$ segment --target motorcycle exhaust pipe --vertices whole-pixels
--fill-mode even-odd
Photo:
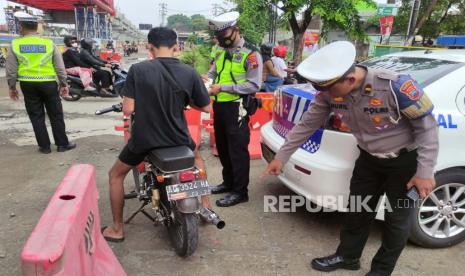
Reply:
[[[211,223],[217,227],[218,229],[222,229],[225,227],[225,223],[214,211],[207,208],[202,208],[200,212],[200,215],[202,219],[206,222]]]

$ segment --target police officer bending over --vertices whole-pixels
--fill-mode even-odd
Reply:
[[[70,143],[65,132],[65,126],[61,101],[58,89],[62,95],[67,95],[69,91],[67,84],[67,76],[61,54],[57,48],[50,39],[42,38],[37,35],[38,22],[37,18],[24,12],[16,12],[14,15],[20,23],[20,32],[23,37],[14,39],[8,53],[6,68],[6,73],[9,89],[10,98],[14,100],[18,100],[18,92],[16,89],[16,81],[19,80],[21,89],[23,93],[26,109],[29,117],[31,121],[40,152],[46,154],[51,153],[50,142],[45,122],[45,106],[50,121],[54,139],[58,152],[63,152],[75,148],[76,144]],[[60,85],[59,90],[57,84],[57,77]]]
[[[213,65],[210,70],[209,77],[213,79],[214,84],[210,87],[209,94],[213,100],[215,138],[219,157],[223,167],[222,174],[224,183],[212,188],[212,193],[216,194],[230,192],[230,194],[216,202],[217,206],[224,207],[232,206],[242,202],[248,202],[248,192],[250,161],[248,146],[250,139],[250,131],[248,126],[252,99],[250,95],[259,91],[262,80],[262,61],[260,55],[245,45],[245,40],[241,37],[237,23],[239,12],[229,12],[210,20],[210,27],[214,30],[220,46],[216,51]]]
[[[368,205],[374,211],[380,198],[385,193],[392,211],[386,211],[383,229],[382,244],[372,261],[371,270],[367,275],[391,275],[397,261],[407,241],[411,227],[409,217],[413,214],[414,204],[406,195],[409,188],[415,186],[422,198],[426,197],[436,185],[433,174],[438,152],[438,131],[436,122],[432,114],[433,106],[431,102],[414,80],[407,75],[401,75],[389,70],[368,68],[361,66],[354,66],[355,56],[355,48],[350,42],[340,41],[328,45],[308,58],[297,67],[298,73],[310,81],[318,91],[322,91],[311,103],[311,107],[288,135],[285,142],[265,172],[275,175],[280,174],[282,167],[299,146],[317,129],[322,126],[331,112],[349,126],[358,143],[360,154],[355,164],[350,184],[350,196],[369,197]],[[349,200],[350,211],[347,215],[340,234],[340,243],[335,254],[325,257],[313,259],[311,264],[314,269],[321,271],[332,271],[339,268],[354,270],[360,269],[360,258],[369,234],[369,227],[377,212],[369,212],[363,208],[357,213],[352,205],[356,200]],[[409,208],[397,205],[399,201],[410,201]]]

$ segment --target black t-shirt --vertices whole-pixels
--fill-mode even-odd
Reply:
[[[190,145],[192,142],[188,129],[184,113],[184,109],[192,100],[195,105],[199,107],[207,106],[210,102],[207,90],[202,80],[195,70],[187,65],[183,64],[176,58],[156,58],[158,59],[141,62],[130,67],[123,91],[123,95],[127,97],[135,100],[135,113],[131,136],[128,145],[130,150],[136,153],[143,153],[152,149],[184,145]],[[170,84],[163,76],[162,72],[163,68],[161,62],[171,74],[174,80],[178,83],[179,89]]]

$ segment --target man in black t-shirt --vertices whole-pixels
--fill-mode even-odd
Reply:
[[[210,101],[207,90],[200,77],[193,68],[181,63],[173,56],[178,49],[176,33],[171,29],[160,27],[151,30],[148,35],[149,50],[155,59],[132,65],[128,73],[123,92],[123,113],[128,116],[135,112],[131,133],[131,138],[121,152],[118,159],[113,166],[109,173],[110,197],[113,216],[113,225],[104,229],[103,234],[108,241],[124,241],[123,222],[124,191],[123,184],[124,178],[132,168],[142,162],[147,155],[152,149],[184,145],[188,146],[194,151],[196,158],[196,166],[200,169],[204,169],[203,162],[189,133],[183,109],[188,105],[203,112],[210,112]],[[174,92],[168,81],[163,76],[163,68],[172,74],[180,87]],[[205,196],[202,200],[204,207],[209,201]]]

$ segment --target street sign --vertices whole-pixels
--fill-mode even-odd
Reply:
[[[388,16],[393,15],[393,16],[397,15],[398,9],[397,7],[385,6],[379,6],[377,10],[377,15],[384,16]]]
[[[151,30],[152,28],[152,24],[139,24],[139,30]]]

